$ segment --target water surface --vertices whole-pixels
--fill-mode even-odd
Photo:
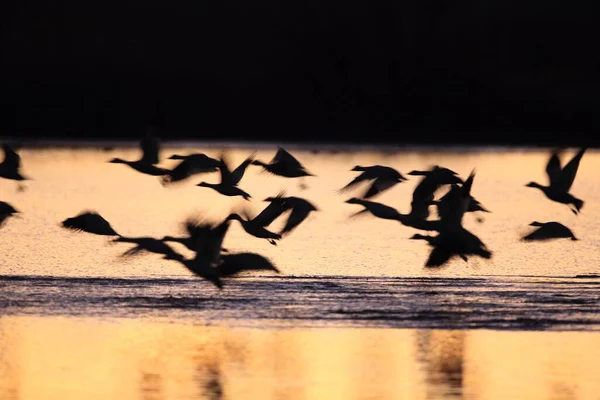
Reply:
[[[530,180],[545,184],[546,150],[466,149],[412,149],[408,151],[333,151],[328,148],[292,151],[317,176],[306,179],[309,188],[303,191],[296,181],[262,173],[259,167],[251,166],[239,185],[253,196],[252,202],[224,197],[209,189],[194,186],[201,181],[218,182],[218,174],[202,175],[165,189],[157,177],[142,175],[123,165],[106,163],[110,158],[138,159],[136,148],[41,148],[22,149],[23,173],[33,178],[24,192],[17,192],[14,182],[0,181],[0,198],[23,212],[22,218],[9,220],[0,231],[0,399],[132,399],[398,399],[464,398],[481,399],[598,399],[600,391],[595,365],[599,357],[600,297],[598,216],[600,156],[592,150],[585,154],[571,192],[586,202],[579,217],[566,206],[549,201],[540,191],[525,186]],[[336,191],[356,176],[353,165],[390,164],[403,173],[440,163],[465,177],[476,167],[473,195],[493,213],[471,213],[464,222],[494,253],[492,260],[454,260],[442,269],[423,268],[430,248],[424,242],[408,240],[416,231],[395,222],[368,217],[348,218],[361,208],[343,202],[361,189],[341,195]],[[250,275],[226,280],[222,291],[190,274],[184,267],[149,253],[128,260],[119,257],[130,245],[109,243],[107,238],[63,230],[59,222],[86,209],[98,210],[123,236],[160,236],[181,234],[181,223],[187,216],[200,214],[218,220],[242,206],[256,214],[267,204],[260,200],[282,191],[308,199],[320,209],[276,246],[247,235],[234,221],[223,245],[234,251],[255,251],[273,260],[283,274]],[[572,228],[581,241],[560,240],[544,243],[524,243],[519,240],[533,221],[559,221]],[[416,176],[374,199],[408,213]],[[217,157],[220,147],[196,145],[163,149],[162,155],[200,151]],[[254,149],[238,147],[229,150],[234,163],[239,163]],[[258,146],[257,157],[268,162],[276,147]],[[177,250],[189,256],[188,250],[174,243]],[[178,161],[166,160],[160,165],[173,166]]]

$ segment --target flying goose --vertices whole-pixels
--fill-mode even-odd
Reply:
[[[3,144],[2,146],[4,154],[4,158],[0,165],[0,177],[3,178],[19,182],[17,189],[18,191],[22,191],[26,188],[21,183],[22,181],[31,179],[23,176],[20,171],[21,167],[21,157],[11,146],[7,144]]]
[[[438,228],[438,235],[430,239],[426,239],[433,248],[425,265],[427,267],[435,267],[443,265],[451,258],[456,255],[464,259],[470,255],[476,255],[486,259],[491,259],[492,253],[480,239],[462,226],[462,220],[465,213],[468,209],[471,201],[471,190],[475,175],[475,171],[473,171],[463,185],[454,184],[448,193],[440,201],[438,205],[438,213],[440,218]],[[422,239],[422,237],[413,237],[413,239]]]
[[[423,212],[420,208],[416,206],[419,203],[414,203],[415,207],[412,208],[410,214],[403,214],[394,208],[380,203],[362,199],[352,198],[345,203],[362,205],[364,209],[352,215],[351,218],[368,212],[378,218],[398,221],[406,226],[422,230],[438,230],[439,221],[428,220],[422,217]]]
[[[583,206],[585,202],[570,194],[569,191],[575,179],[580,162],[587,148],[582,148],[565,166],[561,168],[561,163],[559,157],[558,152],[554,151],[547,163],[546,170],[549,180],[549,186],[544,186],[534,182],[529,182],[526,186],[540,189],[545,195],[549,199],[556,202],[572,206],[571,211],[577,215]]]
[[[308,176],[316,176],[307,171],[305,167],[293,156],[282,147],[278,147],[276,154],[268,164],[259,160],[254,160],[251,164],[263,167],[265,171],[278,176],[290,178],[296,178],[298,177],[303,179]],[[303,180],[300,183],[300,187],[304,190],[307,186]]]
[[[13,206],[8,203],[1,201],[0,202],[0,227],[2,227],[4,223],[9,217],[14,216],[20,212],[13,207]]]
[[[229,227],[229,221],[226,220],[216,226],[208,222],[195,222],[188,219],[186,226],[189,232],[190,236],[196,240],[196,254],[194,259],[186,259],[182,257],[176,258],[170,258],[166,256],[163,258],[177,261],[184,265],[191,272],[211,282],[220,289],[224,288],[219,270],[215,267],[221,262],[221,247],[226,233]]]
[[[172,183],[181,181],[197,174],[216,172],[221,165],[221,161],[212,158],[202,153],[193,154],[184,156],[176,154],[169,157],[169,159],[175,159],[182,160],[179,164],[165,174],[161,179],[162,184],[165,185]]]
[[[234,275],[244,271],[255,271],[259,270],[268,271],[273,271],[277,273],[280,273],[279,269],[269,260],[261,255],[254,253],[245,252],[243,253],[239,253],[224,255],[221,257],[222,261],[216,267],[221,277]]]
[[[393,168],[386,166],[379,165],[369,166],[364,166],[356,165],[351,171],[361,171],[363,172],[341,189],[339,192],[343,193],[360,183],[368,180],[373,182],[372,183],[369,188],[361,198],[368,199],[392,187],[397,184],[407,180],[402,174]]]
[[[99,235],[114,236],[120,236],[112,227],[108,221],[95,211],[85,211],[74,217],[65,219],[61,224],[64,228],[79,232],[82,231]]]
[[[522,238],[522,240],[527,241],[540,241],[559,238],[569,238],[572,240],[578,240],[570,229],[564,225],[560,223],[556,222],[549,222],[543,223],[535,221],[528,225],[537,227],[539,228],[535,230]]]
[[[220,193],[226,196],[242,196],[245,200],[249,200],[252,197],[246,192],[237,186],[238,183],[241,179],[247,166],[252,160],[251,158],[247,158],[237,169],[232,172],[230,170],[224,153],[220,158],[221,164],[220,168],[221,176],[221,181],[219,184],[215,184],[204,182],[197,184],[197,186],[211,188]]]
[[[285,225],[279,233],[282,235],[288,234],[308,217],[311,212],[318,210],[313,204],[303,198],[295,197],[284,197],[285,192],[281,192],[278,196],[272,197],[268,197],[263,201],[268,201],[272,203],[279,203],[281,208],[286,211],[291,210],[291,212],[287,220]]]
[[[129,257],[137,255],[143,251],[165,255],[165,259],[178,259],[182,256],[178,253],[170,246],[163,241],[152,237],[126,237],[120,236],[112,240],[112,244],[118,242],[125,243],[132,243],[136,245],[125,252],[120,256],[125,257]]]
[[[168,170],[156,166],[159,162],[159,157],[160,143],[157,137],[154,136],[150,133],[139,142],[140,147],[142,151],[142,155],[140,159],[135,161],[129,161],[118,158],[114,158],[109,161],[111,163],[119,163],[124,164],[141,173],[154,176],[161,176],[166,174]]]
[[[246,219],[242,218],[238,213],[232,213],[227,217],[226,221],[238,220],[246,232],[254,237],[266,239],[273,245],[278,244],[274,241],[281,239],[282,236],[280,234],[274,233],[266,229],[261,223],[257,222],[250,218],[246,211],[241,212],[245,215]]]

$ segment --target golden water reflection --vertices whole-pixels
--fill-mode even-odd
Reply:
[[[600,334],[576,332],[509,332],[478,330],[465,331],[321,328],[313,329],[265,329],[196,325],[132,319],[105,319],[62,317],[20,317],[0,317],[0,399],[7,399],[250,399],[433,399],[437,398],[502,399],[598,399],[600,392],[597,363],[600,358]]]

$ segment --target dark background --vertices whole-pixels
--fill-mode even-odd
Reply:
[[[54,0],[1,0],[0,11],[0,136],[80,138],[138,138],[150,123],[161,127],[164,139],[226,139],[348,142],[537,144],[598,145],[598,112],[600,104],[600,52],[596,41],[600,34],[592,3],[520,0],[467,1],[397,0],[360,1],[305,0],[294,2],[275,0],[226,0],[222,1],[180,0]]]

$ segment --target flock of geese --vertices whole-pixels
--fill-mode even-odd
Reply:
[[[275,245],[305,220],[317,207],[304,198],[287,196],[284,191],[265,199],[268,205],[253,218],[244,210],[230,213],[223,221],[189,218],[182,224],[187,235],[180,237],[166,236],[160,239],[149,237],[126,237],[121,235],[97,212],[85,211],[74,217],[65,219],[61,224],[66,229],[113,237],[112,242],[134,244],[122,256],[130,256],[145,252],[160,254],[164,259],[178,262],[196,275],[209,281],[219,288],[223,288],[223,279],[247,270],[280,271],[270,260],[258,254],[249,252],[233,253],[221,246],[232,221],[238,221],[248,234]],[[363,166],[357,165],[351,170],[361,173],[338,192],[345,193],[355,189],[359,184],[370,182],[368,188],[362,195],[350,198],[345,202],[363,207],[351,217],[368,213],[377,218],[397,221],[404,225],[420,231],[437,232],[435,236],[416,233],[409,239],[426,241],[431,248],[425,267],[436,267],[444,265],[453,257],[459,257],[466,261],[473,255],[489,260],[493,253],[479,238],[462,225],[464,213],[478,211],[489,212],[472,194],[475,175],[474,169],[465,181],[454,171],[437,165],[428,170],[408,172],[408,175],[422,177],[412,194],[410,213],[404,214],[391,207],[369,199],[408,179],[395,169],[384,165]],[[257,160],[254,152],[233,170],[224,151],[217,160],[202,153],[186,155],[173,154],[169,159],[181,160],[173,169],[165,169],[158,166],[160,143],[152,133],[140,141],[141,159],[130,161],[114,158],[108,162],[124,164],[140,173],[159,177],[162,184],[167,186],[199,174],[220,172],[219,184],[200,182],[197,186],[212,189],[225,196],[240,196],[247,201],[252,196],[238,186],[249,166],[257,166],[274,175],[287,178],[298,178],[303,189],[307,188],[304,179],[313,175],[292,155],[280,146],[270,163]],[[586,148],[579,151],[565,166],[561,166],[559,151],[553,151],[546,167],[549,182],[548,187],[531,181],[525,186],[539,189],[549,200],[567,205],[577,216],[585,203],[569,193]],[[529,225],[538,228],[521,239],[525,241],[536,241],[560,238],[577,240],[570,229],[558,222],[534,222]],[[0,177],[19,182],[18,191],[24,190],[22,182],[29,179],[21,175],[21,157],[10,145],[3,144],[4,159],[0,165]],[[9,217],[18,215],[19,211],[9,204],[0,200],[0,228]],[[167,243],[179,243],[195,253],[195,257],[187,259]],[[267,229],[278,218],[288,213],[286,223],[279,233]],[[430,219],[430,205],[437,209],[437,219]],[[435,198],[442,187],[450,187],[443,196]]]

